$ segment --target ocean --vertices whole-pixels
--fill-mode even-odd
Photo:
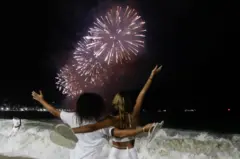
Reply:
[[[152,142],[148,144],[147,134],[143,134],[136,138],[136,146],[140,159],[240,159],[240,134],[234,133],[224,133],[200,130],[196,131],[197,130],[174,128],[168,128],[167,125],[162,129],[158,130],[156,135]],[[26,159],[30,158],[43,159],[69,159],[69,150],[63,147],[56,145],[50,141],[49,136],[55,125],[61,122],[60,120],[46,119],[47,120],[31,119],[23,119],[21,128],[20,129],[15,136],[9,137],[8,136],[12,128],[12,119],[0,119],[0,159],[13,158],[19,158]],[[109,152],[110,144],[106,144],[103,148],[103,152],[107,154]],[[178,122],[183,122],[179,120]]]

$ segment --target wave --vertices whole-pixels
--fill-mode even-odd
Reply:
[[[213,134],[206,132],[187,131],[172,129],[160,129],[151,143],[148,143],[147,134],[136,137],[136,146],[140,159],[213,159],[240,159],[240,134],[234,134],[223,135],[219,134]],[[54,144],[50,141],[49,136],[54,127],[59,121],[42,121],[22,120],[22,127],[15,136],[7,137],[12,128],[12,120],[0,120],[0,144],[5,146],[1,146],[0,151],[1,154],[11,156],[27,156],[31,158],[48,159],[50,158],[55,159],[69,159],[69,150]],[[110,148],[110,144],[107,144],[103,149],[103,154],[108,154]]]

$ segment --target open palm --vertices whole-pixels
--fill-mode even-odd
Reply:
[[[33,90],[32,95],[33,99],[38,101],[43,100],[43,96],[42,91],[39,91],[39,94],[34,91]]]

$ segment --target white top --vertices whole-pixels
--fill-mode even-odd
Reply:
[[[117,142],[126,142],[130,141],[135,140],[135,136],[127,137],[122,138],[114,137],[112,133],[111,136],[112,134],[112,141]],[[115,127],[112,127],[108,129],[111,131],[109,132],[114,133],[112,132],[114,128]],[[130,115],[129,113],[128,115],[128,119],[131,120]],[[113,116],[112,114],[111,116]]]
[[[75,148],[76,149],[70,150],[70,159],[100,159],[101,157],[99,156],[102,151],[102,147],[109,142],[106,139],[107,136],[111,136],[110,129],[111,128],[104,128],[106,129],[101,129],[93,132],[85,133],[80,133],[76,134],[78,141]],[[72,128],[78,127],[90,124],[93,124],[97,122],[95,121],[86,121],[82,120],[81,124],[80,121],[75,112],[67,112],[61,111],[60,116],[61,120]]]
[[[111,136],[112,134],[112,141],[117,142],[126,142],[134,140],[136,138],[134,136],[130,137],[126,137],[122,138],[114,137],[112,133]],[[111,127],[110,129],[109,127],[110,132],[112,132],[114,128],[115,127]]]

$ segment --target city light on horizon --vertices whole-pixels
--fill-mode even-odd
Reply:
[[[27,111],[36,111],[43,112],[47,112],[47,109],[43,108],[35,107],[15,107],[3,106],[5,107],[0,107],[0,111],[18,111],[22,112]],[[61,108],[62,109],[58,109],[56,110],[65,111],[72,111],[71,109],[67,109]]]

